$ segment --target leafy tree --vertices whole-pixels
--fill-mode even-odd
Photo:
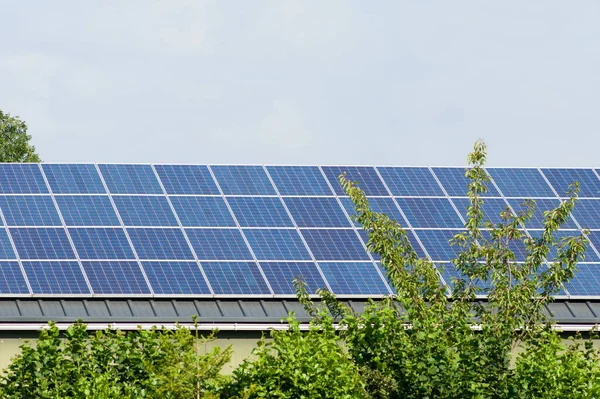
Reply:
[[[299,399],[304,398],[358,399],[367,397],[358,368],[340,344],[339,337],[335,329],[332,316],[324,309],[310,308],[313,318],[307,332],[302,332],[299,324],[292,312],[288,319],[288,330],[271,330],[271,341],[261,340],[249,359],[244,362],[234,371],[231,384],[222,391],[222,397],[265,398]],[[298,289],[306,295],[305,288],[301,285]]]
[[[16,357],[0,379],[0,396],[8,398],[82,398],[110,399],[115,398],[177,398],[210,397],[204,394],[218,382],[221,367],[230,360],[231,348],[221,351],[216,349],[204,355],[199,354],[199,346],[215,337],[212,335],[203,338],[192,334],[188,328],[179,328],[174,331],[153,329],[127,333],[117,330],[100,331],[90,337],[85,324],[79,323],[69,326],[62,339],[56,324],[50,323],[49,328],[41,332],[35,348],[28,345],[22,346],[20,354]]]
[[[31,136],[27,134],[27,125],[17,117],[11,117],[9,113],[4,113],[0,109],[0,162],[42,162],[35,151],[35,147],[29,143]]]
[[[523,230],[533,213],[535,204],[532,200],[525,203],[525,209],[515,215],[508,209],[502,213],[502,222],[496,225],[484,220],[482,195],[487,191],[488,176],[483,168],[486,157],[485,143],[478,141],[468,159],[470,166],[466,171],[470,204],[467,213],[466,231],[453,237],[452,244],[459,247],[460,253],[452,263],[461,276],[452,280],[453,293],[439,283],[439,266],[424,258],[419,258],[411,245],[403,228],[386,216],[372,211],[365,195],[356,184],[341,175],[339,180],[356,206],[357,219],[369,234],[368,249],[381,256],[381,263],[390,282],[397,292],[396,296],[371,305],[363,314],[356,314],[349,309],[342,310],[341,334],[350,354],[370,382],[369,391],[373,398],[500,398],[515,397],[525,386],[536,387],[538,395],[528,397],[548,397],[550,390],[571,392],[569,379],[554,379],[551,372],[565,368],[571,371],[584,363],[588,369],[584,374],[595,375],[599,372],[598,354],[589,348],[583,355],[576,346],[570,348],[571,357],[561,354],[557,345],[559,339],[556,332],[550,329],[544,306],[574,274],[577,262],[583,258],[587,242],[586,232],[561,240],[554,234],[568,218],[577,200],[578,188],[575,182],[568,198],[555,209],[544,213],[544,229],[540,238],[531,238]],[[513,350],[523,344],[528,354],[552,365],[533,363],[529,357],[519,356],[515,370],[510,367]],[[515,246],[522,246],[526,254],[524,263],[517,263],[514,251]],[[477,294],[488,295],[487,306],[475,301]],[[526,384],[526,372],[537,377],[538,382]],[[590,382],[598,390],[597,379]],[[553,247],[557,255],[551,256]]]

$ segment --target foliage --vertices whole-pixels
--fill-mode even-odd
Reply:
[[[30,144],[31,136],[27,134],[27,125],[17,117],[11,117],[9,113],[4,113],[0,109],[0,162],[42,162],[35,151],[35,147]]]
[[[324,308],[314,312],[308,331],[302,332],[298,321],[292,313],[288,319],[289,330],[271,330],[271,341],[266,341],[264,336],[251,356],[234,371],[231,384],[223,392],[223,397],[268,398],[296,399],[305,398],[358,399],[367,397],[357,367],[340,345],[333,319]],[[306,291],[303,287],[299,287],[302,293]]]
[[[35,348],[28,345],[22,346],[21,352],[13,361],[0,381],[0,396],[10,398],[82,398],[108,399],[113,398],[190,398],[201,394],[218,380],[218,374],[223,364],[229,360],[231,348],[221,351],[215,350],[204,355],[199,354],[199,345],[213,339],[213,335],[201,338],[191,333],[189,329],[181,328],[172,331],[153,329],[127,333],[117,330],[98,331],[95,335],[89,336],[85,324],[77,323],[69,327],[61,339],[58,327],[51,322],[49,328],[41,332]]]
[[[460,276],[452,281],[452,291],[439,283],[440,266],[416,255],[402,226],[384,215],[373,212],[364,193],[342,174],[340,181],[355,205],[358,221],[369,234],[368,249],[379,255],[389,281],[397,292],[396,296],[371,305],[363,314],[356,314],[349,309],[343,311],[341,335],[351,356],[359,367],[364,378],[379,382],[368,386],[372,398],[497,398],[512,397],[525,384],[541,398],[559,386],[568,387],[568,380],[553,378],[550,372],[566,367],[572,370],[574,364],[585,365],[590,376],[598,373],[597,353],[590,348],[584,355],[577,346],[569,347],[570,358],[551,346],[559,340],[557,333],[549,329],[544,307],[573,275],[578,261],[582,259],[587,243],[586,232],[560,241],[554,234],[568,218],[577,200],[578,188],[575,182],[568,199],[544,215],[544,229],[540,238],[531,238],[523,230],[533,214],[535,203],[529,200],[516,215],[508,209],[502,214],[502,222],[496,225],[484,220],[482,195],[487,191],[488,178],[484,168],[486,150],[483,142],[478,141],[468,159],[471,166],[466,172],[470,205],[467,211],[466,231],[456,235],[452,241],[461,251],[453,263]],[[509,366],[512,354],[518,345],[525,345],[527,352],[541,360],[546,355],[544,367],[520,357],[515,370]],[[524,383],[526,370],[540,379],[547,378],[546,384]],[[515,247],[526,252],[525,262],[516,262]],[[487,306],[476,303],[476,295],[488,295]],[[597,383],[593,378],[589,383],[597,390]],[[552,248],[557,253],[552,260]]]

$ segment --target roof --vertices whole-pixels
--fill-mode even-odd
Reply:
[[[172,327],[177,323],[190,325],[192,316],[198,316],[200,328],[207,331],[217,327],[221,330],[256,331],[264,331],[270,328],[285,328],[284,319],[293,311],[302,323],[307,323],[309,319],[302,306],[297,300],[265,299],[219,299],[215,300],[197,299],[117,299],[0,299],[0,331],[15,330],[39,330],[49,321],[57,322],[62,328],[80,319],[89,325],[91,329],[102,329],[112,326],[127,330],[136,329],[140,326],[148,328],[154,325]],[[579,330],[589,329],[600,322],[600,302],[588,301],[558,301],[547,305],[546,309],[553,321],[564,328],[572,328],[576,325]],[[364,299],[341,301],[358,312],[362,312],[368,302]]]

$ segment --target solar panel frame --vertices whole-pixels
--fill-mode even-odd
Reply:
[[[445,197],[445,194],[431,171],[428,167],[383,167],[376,168],[384,182],[387,186],[393,196],[402,197],[402,196],[411,197],[432,196]]]
[[[50,195],[0,195],[0,207],[4,215],[4,219],[7,226],[16,227],[62,227],[62,222],[54,203]]]
[[[62,195],[54,197],[57,205],[65,225],[69,227],[82,226],[111,227],[121,226],[120,219],[113,206],[113,203],[108,195]]]
[[[173,165],[159,164],[154,166],[165,192],[170,195],[219,195],[219,190],[207,166],[205,165]]]
[[[333,196],[334,194],[325,177],[318,166],[266,166],[267,172],[274,184],[278,192],[283,196],[294,196],[298,195],[305,196]]]
[[[101,179],[95,164],[47,164],[40,164],[51,190],[55,194],[106,194],[106,190]]]
[[[326,176],[331,186],[337,195],[341,196],[346,195],[338,179],[338,176],[344,173],[350,181],[358,183],[358,187],[362,189],[367,196],[389,196],[389,193],[374,167],[370,166],[323,166],[321,168]]]

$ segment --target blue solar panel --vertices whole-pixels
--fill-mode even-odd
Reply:
[[[267,166],[267,170],[281,195],[300,195],[331,196],[333,193],[330,188],[320,170],[317,166]]]
[[[493,179],[500,190],[505,197],[518,197],[523,198],[546,197],[556,197],[551,188],[538,170],[533,168],[488,168],[487,171]]]
[[[579,197],[596,197],[600,198],[600,180],[591,169],[548,169],[544,168],[542,171],[548,180],[557,192],[559,196],[566,197],[570,186],[577,180],[579,183]]]
[[[432,168],[434,173],[450,197],[466,197],[468,192],[468,185],[470,181],[469,179],[465,177],[466,168]],[[487,185],[487,192],[481,196],[501,197],[501,195],[490,181]]]
[[[234,220],[222,197],[202,197],[180,196],[178,197],[170,197],[171,202],[177,214],[182,225],[186,227],[235,227],[236,225]]]
[[[450,263],[445,263],[441,264],[439,262],[436,266],[440,272],[445,282],[450,288],[452,290],[454,289],[453,278],[463,278],[464,276],[455,268],[454,264]],[[487,290],[491,287],[489,283],[485,283],[478,279],[473,281],[474,286],[480,288],[480,291],[476,294],[481,295],[487,295]],[[469,279],[464,279],[467,281]]]
[[[545,227],[543,223],[544,217],[543,212],[554,209],[559,206],[560,202],[558,199],[535,199],[535,205],[534,212],[526,227],[530,229],[541,229]],[[516,199],[509,199],[508,201],[515,212],[523,212],[526,208],[523,204],[524,200]],[[562,227],[565,229],[577,229],[577,225],[570,217]],[[575,205],[575,210],[580,206],[579,203]]]
[[[581,261],[592,262],[600,262],[600,258],[589,244],[585,252],[585,259],[581,259]],[[596,249],[596,250],[600,250],[600,232],[593,231],[589,234],[588,238],[590,242]],[[573,236],[577,236],[580,232],[568,231],[560,231],[554,236],[560,236],[564,237]]]
[[[158,174],[167,194],[180,194],[193,195],[197,194],[204,195],[218,195],[219,191],[209,171],[207,166],[201,165],[155,165],[155,169]]]
[[[396,200],[413,228],[463,228],[464,224],[450,202],[447,198],[397,198]]]
[[[370,259],[360,240],[353,230],[325,229],[316,229],[312,230],[303,229],[301,232],[313,254],[316,260],[368,260]]]
[[[294,227],[292,222],[279,198],[275,197],[229,197],[227,200],[240,226],[245,227]]]
[[[126,237],[124,231],[120,228],[69,228],[69,232],[80,259],[100,260],[107,259],[135,259],[134,254]]]
[[[244,233],[255,255],[258,260],[310,260],[311,258],[298,233],[296,230],[255,229],[245,229]]]
[[[451,239],[457,234],[461,232],[460,230],[416,230],[415,233],[419,238],[432,260],[437,261],[450,261],[456,257],[460,248],[457,246],[450,246],[449,241]]]
[[[260,265],[275,294],[296,294],[295,290],[293,280],[297,278],[301,279],[306,285],[308,294],[314,294],[319,289],[326,288],[326,285],[317,268],[313,262],[262,262]]]
[[[196,262],[142,262],[143,267],[149,280],[155,294],[160,295],[194,295],[211,294],[207,284]]]
[[[346,294],[374,295],[381,294],[389,294],[385,284],[373,263],[347,262],[324,262],[319,264],[334,293],[339,295]]]
[[[199,260],[253,260],[252,256],[239,230],[235,229],[186,229],[186,232]]]
[[[150,165],[116,164],[103,164],[98,166],[109,190],[113,194],[162,194],[163,192],[152,168]]]
[[[335,191],[339,195],[346,195],[340,183],[338,178],[341,174],[346,173],[346,177],[353,182],[357,182],[359,183],[358,187],[362,189],[367,196],[389,196],[389,194],[373,167],[362,166],[358,167],[348,166],[327,166],[322,168],[324,172]]]
[[[106,191],[94,164],[41,164],[51,189],[54,194],[105,194]]]
[[[16,259],[17,257],[10,242],[6,229],[2,228],[0,230],[0,259]]]
[[[588,199],[581,199],[576,203],[572,214],[579,223],[582,229],[600,229],[600,200]]]
[[[114,196],[113,199],[125,226],[178,226],[177,220],[166,198],[167,197],[149,196]]]
[[[30,259],[34,260],[43,259],[74,259],[76,258],[64,229],[60,228],[11,228],[10,233],[12,237],[19,255],[21,259]]]
[[[406,223],[395,203],[392,198],[384,198],[376,197],[374,198],[369,198],[369,204],[372,211],[385,214],[391,219],[396,221],[402,226],[406,226]],[[341,197],[340,199],[346,211],[351,218],[356,215],[354,204],[350,198],[346,197]],[[353,223],[359,228],[361,224],[355,221]]]
[[[26,282],[18,262],[14,261],[10,262],[3,261],[5,262],[0,262],[0,294],[28,294],[29,290]]]
[[[91,294],[86,284],[84,276],[77,261],[52,261],[48,262],[30,261],[23,261],[23,267],[24,269],[34,294]]]
[[[229,195],[276,195],[276,192],[262,167],[258,166],[210,166],[224,194]]]
[[[67,226],[120,226],[120,223],[108,196],[92,196],[83,195],[79,196],[55,196],[56,201]]]
[[[182,232],[180,229],[142,228],[128,228],[127,231],[139,258],[145,260],[193,260],[194,258]]]
[[[298,227],[351,227],[351,225],[339,204],[335,198],[315,197],[290,197],[283,199]],[[349,201],[349,198],[343,197]]]
[[[84,261],[82,264],[91,286],[95,294],[151,294],[150,290],[145,280],[138,263],[135,261]]]
[[[524,236],[522,238],[511,240],[508,245],[509,250],[513,252],[515,256],[514,260],[518,262],[524,262],[528,253],[526,246],[523,242]],[[484,238],[491,242],[492,236],[491,231],[487,230],[488,231],[481,231]],[[506,238],[504,236],[502,239],[502,243],[506,242]]]
[[[215,294],[236,294],[240,295],[253,294],[270,294],[268,287],[258,268],[254,262],[225,262],[211,263],[203,263],[203,268],[212,287]]]
[[[413,168],[403,167],[378,167],[377,169],[393,195],[396,196],[445,196],[442,190],[429,169],[424,167]]]
[[[576,296],[596,296],[600,295],[600,264],[593,264],[579,263],[577,266],[577,271],[572,279],[564,285],[571,295]]]
[[[0,196],[0,208],[3,213],[8,226],[61,226],[62,223],[51,197],[49,196],[22,196]]]
[[[49,193],[48,189],[38,165],[36,164],[0,164],[0,193],[7,194],[32,194]]]
[[[483,214],[483,219],[480,227],[483,227],[485,222],[490,221],[494,224],[505,223],[506,221],[499,216],[507,210],[508,206],[503,199],[489,198],[485,198],[483,202],[482,210]],[[452,201],[463,216],[464,219],[467,220],[467,212],[470,202],[468,198],[453,198]],[[510,215],[513,212],[509,208]],[[518,202],[523,200],[517,200]]]

